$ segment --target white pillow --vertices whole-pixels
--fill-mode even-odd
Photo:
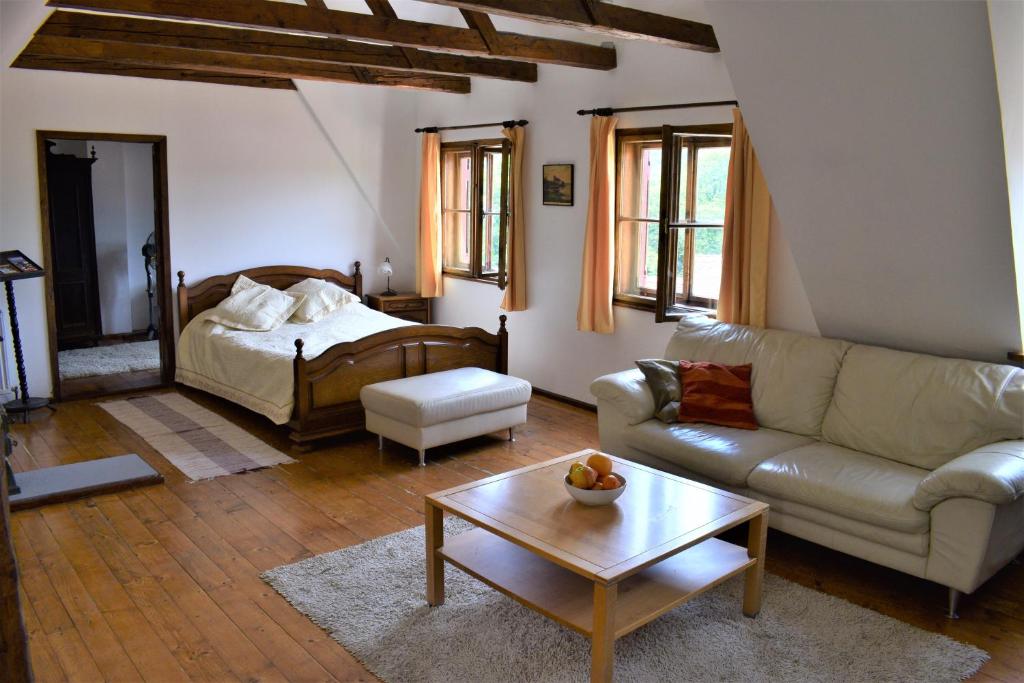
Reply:
[[[335,310],[349,303],[357,303],[361,300],[357,296],[335,284],[322,279],[308,278],[284,290],[289,293],[305,295],[305,300],[291,316],[290,322],[299,323],[311,323],[319,321]]]
[[[249,278],[243,275],[239,275],[233,285],[230,293],[233,295],[241,291],[255,287],[261,286],[261,284],[256,282]]]
[[[207,319],[231,328],[250,331],[269,331],[275,329],[285,322],[303,302],[306,297],[302,294],[283,292],[266,285],[257,284],[246,278],[249,284],[242,283],[242,287],[235,291],[244,276],[240,276],[233,289],[233,293],[225,299],[215,308]]]

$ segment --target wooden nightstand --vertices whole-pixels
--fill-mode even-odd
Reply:
[[[431,323],[430,300],[413,293],[399,293],[395,295],[370,294],[366,296],[366,304],[371,308],[402,319],[427,324]]]

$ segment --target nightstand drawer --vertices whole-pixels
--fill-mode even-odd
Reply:
[[[387,314],[410,321],[428,324],[431,322],[430,315],[430,300],[414,294],[405,293],[393,295],[367,295],[367,303],[369,307]]]
[[[393,312],[394,316],[405,320],[427,324],[430,322],[428,312],[425,308],[420,310],[413,311]]]
[[[425,299],[420,300],[404,301],[384,301],[383,308],[384,312],[417,311],[425,311],[427,307],[427,303]]]

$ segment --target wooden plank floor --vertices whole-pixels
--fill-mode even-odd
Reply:
[[[530,404],[530,423],[519,429],[515,444],[488,437],[430,451],[427,468],[417,468],[415,452],[390,443],[380,456],[373,437],[364,435],[342,440],[322,450],[296,456],[299,463],[192,484],[142,440],[90,401],[62,403],[54,414],[39,410],[30,424],[14,426],[19,442],[13,462],[18,471],[135,452],[165,476],[165,484],[14,514],[13,532],[22,578],[22,596],[33,664],[39,681],[332,681],[375,680],[357,661],[258,578],[267,569],[423,523],[423,494],[597,444],[595,414],[538,396]],[[986,649],[993,658],[975,679],[1008,683],[1024,680],[1024,567],[1012,565],[963,602],[959,622],[943,618],[943,588],[774,532],[768,543],[768,570],[802,584]],[[183,392],[281,449],[289,448],[285,434],[246,410],[195,392]]]

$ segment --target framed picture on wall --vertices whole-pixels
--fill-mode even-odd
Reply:
[[[544,164],[542,173],[543,183],[543,204],[555,206],[573,206],[574,196],[574,164]]]

